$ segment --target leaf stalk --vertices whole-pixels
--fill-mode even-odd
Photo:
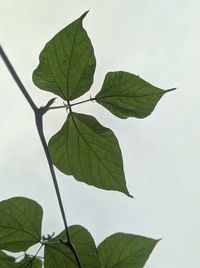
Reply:
[[[61,109],[63,108],[67,109],[77,105],[92,101],[96,100],[96,98],[90,98],[79,102],[73,103],[71,104],[68,100],[68,104],[66,104],[58,106],[49,107],[48,105],[47,110]]]

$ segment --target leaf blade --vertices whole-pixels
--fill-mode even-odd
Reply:
[[[81,263],[81,267],[86,268],[101,268],[100,263],[95,243],[90,233],[83,227],[78,225],[75,225],[68,228],[71,236],[71,240],[74,246],[79,257]],[[45,267],[52,268],[76,268],[77,264],[73,254],[72,253],[69,248],[68,248],[58,241],[59,239],[64,240],[66,236],[64,231],[60,233],[60,234],[50,241],[50,243],[45,246],[45,262],[44,260]],[[50,244],[52,242],[59,242]]]
[[[67,120],[59,132],[50,139],[48,146],[54,165],[62,172],[68,175],[73,175],[75,179],[105,190],[114,190],[122,192],[131,197],[127,189],[126,185],[121,152],[117,139],[111,130],[102,126],[94,117],[87,115],[75,113],[70,113]]]
[[[120,118],[125,119],[129,117],[144,118],[150,115],[158,102],[164,94],[175,89],[167,90],[165,91],[159,88],[154,86],[137,76],[127,72],[119,71],[117,72],[109,72],[106,76],[101,89],[99,93],[95,97],[96,101],[107,109],[116,116]]]
[[[88,91],[93,82],[93,78],[96,65],[96,61],[92,45],[86,31],[82,26],[82,22],[88,11],[55,35],[45,46],[40,55],[40,61],[38,67],[34,70],[32,79],[35,85],[41,89],[51,92],[58,95],[65,100],[72,100],[79,97]]]
[[[149,257],[153,249],[158,241],[153,239],[135,235],[131,234],[117,233],[112,235],[107,238],[98,246],[98,250],[102,266],[102,268],[109,268],[113,267],[120,268],[142,268],[145,264]]]
[[[15,258],[6,254],[5,252],[0,251],[0,267],[3,268],[15,268],[17,266],[15,262]]]
[[[42,209],[39,204],[32,200],[27,198],[21,197],[15,197],[0,202],[0,249],[7,250],[13,252],[25,251],[26,250],[33,245],[39,242],[41,237],[41,229],[42,213],[43,215]]]

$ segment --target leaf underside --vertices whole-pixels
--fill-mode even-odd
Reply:
[[[26,250],[33,245],[39,243],[41,236],[41,223],[43,214],[42,209],[40,205],[34,201],[30,199],[22,197],[16,197],[6,200],[0,202],[0,249],[7,250],[13,252],[25,251]]]
[[[120,268],[142,268],[147,261],[152,251],[159,240],[156,240],[149,238],[132,234],[118,233],[112,235],[107,238],[96,248],[93,238],[87,230],[81,226],[77,225],[73,225],[69,229],[71,236],[72,242],[77,252],[82,268],[114,268],[112,267]],[[49,241],[45,247],[45,267],[52,268],[77,268],[77,264],[75,259],[71,251],[62,243],[59,241],[65,241],[65,230],[57,236]]]
[[[15,258],[10,256],[5,253],[1,251],[0,252],[0,267],[3,268],[15,268],[16,266],[15,262]]]
[[[40,55],[40,61],[38,66],[33,73],[33,81],[36,86],[43,90],[49,91],[59,96],[65,100],[72,100],[78,98],[89,90],[93,82],[93,77],[96,65],[96,61],[92,45],[86,31],[82,26],[82,22],[87,13],[86,11],[82,16],[73,22],[58,33],[46,44]]]
[[[128,195],[129,195],[126,185],[123,168],[123,161],[119,145],[117,139],[111,130],[102,126],[94,117],[87,115],[75,113],[70,113],[65,123],[59,132],[50,139],[48,146],[54,164],[59,170],[68,175],[73,175],[77,180],[103,189],[120,191]]]
[[[73,113],[70,107],[70,113],[65,123],[59,132],[52,137],[49,142],[49,148],[54,165],[61,171],[68,175],[73,175],[76,180],[107,190],[113,190],[120,191],[131,197],[127,190],[123,167],[122,157],[118,142],[112,131],[100,125],[94,117],[81,114]],[[68,102],[70,106],[70,101],[75,99],[87,92],[92,85],[96,62],[92,45],[87,33],[82,25],[83,20],[87,13],[86,11],[83,15],[55,35],[45,46],[40,55],[40,61],[38,66],[33,73],[33,82],[40,88],[55,93]],[[106,76],[102,88],[95,98],[96,101],[115,115],[121,118],[135,117],[139,118],[143,118],[151,114],[157,103],[164,94],[170,90],[165,91],[152,85],[139,77],[127,72],[119,71],[117,72],[109,72]],[[50,101],[49,105],[53,103]]]
[[[120,118],[125,119],[129,117],[144,118],[151,114],[160,98],[167,92],[168,92],[174,89],[165,91],[152,85],[139,77],[133,74],[126,72],[120,71],[115,72],[109,72],[106,76],[102,88],[95,98],[97,102],[103,106],[116,116]]]
[[[68,117],[62,128],[50,140],[48,146],[54,165],[65,174],[74,176],[77,180],[102,189],[119,191],[131,197],[126,186],[121,151],[117,139],[111,130],[102,126],[93,116],[75,113],[70,110]],[[43,90],[49,91],[68,101],[78,98],[89,90],[93,82],[96,60],[91,42],[82,24],[83,20],[87,13],[86,11],[82,16],[73,22],[58,33],[46,44],[40,55],[39,64],[33,73],[33,83]],[[78,225],[69,227],[71,239],[81,263],[82,268],[143,268],[158,240],[130,234],[116,233],[107,238],[96,248],[93,238],[86,229]],[[161,97],[167,92],[172,90],[163,90],[154,86],[137,76],[127,72],[120,71],[116,72],[109,72],[106,76],[100,91],[95,97],[96,101],[116,116],[123,119],[130,117],[144,118],[151,114]],[[20,197],[16,197],[0,202],[0,249],[15,252],[24,251],[41,241],[41,225],[43,213],[41,206],[31,199]],[[64,244],[66,237],[66,230],[54,238],[45,243],[44,268],[77,268],[77,263],[71,250]],[[28,267],[41,268],[43,263],[39,258],[26,255],[22,261],[16,263],[14,258],[0,250],[0,268],[23,268]],[[53,104],[54,98],[48,102],[47,106]]]
[[[72,242],[75,248],[80,260],[82,268],[101,268],[99,258],[95,244],[93,239],[89,232],[83,227],[78,225],[74,225],[69,228],[70,233]],[[50,241],[50,243],[45,246],[45,262],[44,260],[45,267],[52,268],[77,268],[77,264],[73,254],[72,254],[71,250],[61,243],[60,244],[59,239],[65,241],[65,230],[63,232]],[[59,243],[54,243],[57,241]]]
[[[20,261],[19,261],[13,257],[8,255],[4,252],[0,251],[0,267],[3,268],[42,268],[42,261],[38,258],[37,257],[33,258],[33,256],[25,255],[25,257]]]
[[[149,257],[153,249],[158,241],[153,239],[135,235],[132,234],[116,233],[105,239],[98,247],[99,256],[101,261],[102,268],[109,268],[113,267],[120,268],[142,268],[145,264]]]

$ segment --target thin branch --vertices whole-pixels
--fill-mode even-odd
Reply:
[[[68,242],[68,246],[73,253],[76,260],[79,268],[82,268],[80,262],[79,258],[71,242],[70,237],[68,226],[65,214],[63,205],[59,188],[53,165],[51,158],[46,141],[43,130],[43,115],[48,111],[47,107],[37,108],[37,107],[25,88],[6,55],[2,47],[0,45],[0,54],[4,62],[16,83],[31,107],[35,115],[36,123],[36,125],[40,138],[48,163],[51,174],[53,181],[57,197],[62,217],[65,228],[67,240]]]
[[[32,257],[31,262],[30,262],[32,266],[32,263],[37,256],[43,246],[43,244],[41,244],[35,255],[31,256],[32,255],[28,255]]]
[[[46,140],[44,135],[43,128],[43,117],[44,113],[43,108],[40,108],[35,114],[36,124],[39,136],[44,150],[46,156],[53,181],[55,189],[59,204],[66,232],[67,240],[68,241],[70,242],[70,238],[67,221],[65,214],[63,205],[61,197],[57,180],[55,173],[55,172],[51,158],[48,148]]]
[[[48,110],[52,110],[57,109],[67,108],[67,106],[65,105],[61,105],[63,106],[56,106],[48,107]]]
[[[77,253],[73,245],[73,244],[70,243],[68,246],[74,255],[75,258],[77,262],[79,268],[81,268],[81,264]]]
[[[97,100],[94,98],[90,98],[88,99],[83,101],[77,102],[73,104],[70,105],[71,107],[77,105],[91,101]]]
[[[38,111],[37,110],[37,107],[28,93],[25,88],[18,76],[12,65],[6,55],[3,49],[0,44],[0,54],[4,62],[11,74],[13,78],[23,94],[26,99],[30,105],[34,112]]]
[[[25,264],[24,268],[28,268],[28,267],[32,268],[33,266],[33,262],[36,258],[37,257],[41,259],[44,259],[42,258],[38,256],[37,256],[43,246],[43,244],[41,245],[40,246],[35,255],[26,254],[26,252],[22,255],[31,257],[31,260],[30,260],[23,264],[24,266]]]
[[[86,100],[78,102],[72,104],[68,102],[68,104],[59,106],[54,106],[48,107],[48,110],[60,109],[64,108],[68,109],[67,108],[77,105],[91,101],[97,100],[95,98],[91,98]]]

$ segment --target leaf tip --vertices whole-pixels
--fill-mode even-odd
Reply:
[[[131,198],[135,199],[135,197],[128,193],[130,192],[127,192],[126,194],[126,195]]]
[[[178,88],[170,88],[172,89],[167,89],[165,92],[165,93],[173,91],[177,89]]]
[[[84,12],[81,16],[82,21],[83,20],[90,10],[89,8],[88,10]]]

